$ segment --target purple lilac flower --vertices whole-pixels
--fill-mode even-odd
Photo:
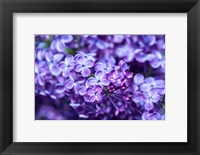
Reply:
[[[73,87],[75,91],[79,91],[77,90],[81,87],[79,86],[85,82],[85,78],[83,76],[79,75],[78,75],[73,71],[72,70],[69,74],[69,79],[66,80],[66,85],[64,86],[68,89],[72,89]]]
[[[159,113],[155,112],[153,113],[145,112],[144,114],[143,112],[142,119],[145,120],[158,120],[162,118],[162,117]]]
[[[74,68],[75,62],[73,56],[69,55],[66,56],[64,61],[60,63],[60,68],[62,69],[62,73],[63,77],[68,77],[69,76],[69,72],[73,70]]]
[[[35,35],[35,100],[36,108],[35,113],[36,119],[47,119],[54,120],[61,119],[100,120],[165,120],[165,35],[123,35],[119,34],[117,35]]]
[[[143,35],[145,36],[140,36],[140,38],[139,42],[138,42],[141,47],[148,46],[146,47],[153,46],[154,45],[156,41],[156,37],[153,35]]]
[[[163,69],[165,66],[165,58],[164,57],[160,52],[156,51],[154,53],[155,57],[150,61],[150,64],[152,68],[157,68],[161,66]]]
[[[85,99],[89,102],[100,101],[102,100],[102,94],[101,94],[103,90],[101,86],[100,85],[96,85],[96,86],[88,88],[87,91],[86,90],[88,96],[85,97],[88,99]]]
[[[74,38],[70,35],[60,35],[56,37],[52,42],[50,48],[53,50],[57,50],[59,52],[64,52],[66,47],[66,43],[68,43],[72,41],[73,39]]]
[[[100,71],[97,71],[94,76],[95,77],[90,77],[88,80],[88,84],[91,86],[99,85],[102,86],[108,86],[110,83],[111,82],[107,79],[106,78],[104,72]]]
[[[118,47],[116,50],[116,55],[120,58],[121,58],[126,62],[130,62],[134,59],[135,55],[134,49],[130,46],[126,45],[127,46]]]
[[[45,80],[45,76],[48,72],[48,70],[47,66],[43,63],[35,63],[35,70],[36,76],[36,80],[40,86],[44,86],[46,82]]]
[[[108,62],[108,63],[97,62],[94,67],[96,71],[102,71],[106,73],[107,73],[112,69],[112,65]]]
[[[49,51],[45,53],[45,57],[47,62],[48,62],[49,66],[47,67],[49,67],[49,71],[50,71],[52,75],[57,76],[61,73],[61,70],[59,66],[59,63],[64,56],[63,54],[55,54],[55,56],[51,50],[49,50]]]
[[[113,40],[113,42],[117,43],[121,43],[124,39],[125,38],[124,35],[114,35]]]
[[[94,61],[89,59],[89,60],[81,56],[79,56],[75,57],[76,60],[76,64],[74,66],[74,70],[77,72],[81,72],[81,73],[84,77],[88,77],[89,76],[91,72],[89,68],[93,67],[94,63]]]

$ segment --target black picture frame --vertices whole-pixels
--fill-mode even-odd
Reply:
[[[13,154],[17,155],[22,154],[57,154],[55,155],[64,154],[96,154],[100,155],[113,154],[119,155],[132,154],[136,155],[155,154],[172,154],[176,155],[180,154],[187,155],[195,155],[200,154],[200,97],[199,93],[200,85],[199,79],[200,75],[200,38],[200,2],[197,0],[92,0],[23,0],[0,0],[0,150],[1,154]],[[74,12],[86,12],[93,13],[97,12],[118,13],[132,12],[159,13],[187,13],[187,41],[188,45],[187,52],[187,67],[188,71],[187,76],[187,87],[188,99],[187,103],[188,107],[188,142],[184,143],[172,143],[168,142],[158,143],[83,143],[57,143],[53,142],[49,143],[31,143],[13,142],[13,85],[13,13],[47,13],[49,12],[53,13]],[[177,74],[180,74],[177,70]]]

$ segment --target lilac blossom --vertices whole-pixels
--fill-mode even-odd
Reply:
[[[50,49],[49,51],[45,53],[45,57],[47,62],[48,62],[49,66],[47,67],[49,67],[49,71],[50,71],[52,75],[57,76],[61,73],[61,70],[59,66],[59,63],[64,56],[63,54],[53,54],[53,53]]]
[[[129,62],[130,62],[134,59],[135,55],[134,49],[130,46],[126,45],[127,46],[118,47],[116,50],[116,54],[118,57],[123,59],[124,61]]]
[[[63,77],[68,77],[69,76],[69,72],[73,70],[74,68],[75,62],[73,56],[69,55],[65,57],[65,60],[60,63],[60,68],[62,69],[62,73]]]
[[[68,89],[72,89],[73,87],[75,91],[78,91],[79,86],[83,83],[85,82],[85,78],[83,76],[79,75],[78,75],[73,71],[72,70],[69,74],[69,79],[66,80],[65,87]]]
[[[74,66],[74,70],[77,72],[81,72],[81,73],[84,77],[88,77],[89,76],[91,72],[89,68],[93,67],[94,63],[94,61],[89,59],[88,61],[88,59],[81,56],[78,56],[74,59],[76,59],[76,62]]]
[[[102,94],[101,94],[103,90],[101,86],[99,85],[97,85],[93,87],[90,87],[86,90],[87,94],[86,98],[88,99],[85,99],[89,102],[101,101],[102,99]]]
[[[59,35],[57,36],[56,36],[54,40],[52,42],[50,48],[53,50],[57,50],[59,52],[64,52],[66,47],[66,44],[72,41],[73,39],[74,38],[70,35]]]
[[[38,120],[44,119],[49,120],[165,120],[165,35],[128,35],[117,34],[115,35],[35,35],[35,119]]]
[[[97,71],[94,76],[95,77],[90,77],[88,80],[88,84],[92,86],[99,85],[103,86],[107,86],[111,83],[110,82],[108,79],[106,79],[104,72],[100,71]]]
[[[155,57],[150,61],[150,64],[152,68],[157,68],[161,66],[163,69],[165,66],[165,58],[164,57],[160,52],[156,51],[154,53]]]
[[[108,63],[97,62],[94,67],[96,71],[102,71],[107,73],[112,69],[112,65],[108,62]]]

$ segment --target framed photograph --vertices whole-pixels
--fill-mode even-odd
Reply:
[[[67,0],[0,0],[0,91],[0,134],[0,147],[1,154],[100,154],[188,154],[200,154],[200,128],[199,81],[199,65],[200,57],[198,53],[199,49],[200,4],[198,0],[181,0],[177,1],[165,0],[144,1],[130,0],[126,1],[118,0],[71,1]]]

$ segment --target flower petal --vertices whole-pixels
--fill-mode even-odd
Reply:
[[[155,93],[150,97],[152,97],[152,101],[153,103],[157,103],[161,98],[161,96],[159,94]]]
[[[79,114],[79,118],[88,118],[89,116],[83,114]]]
[[[90,60],[86,61],[84,63],[86,66],[87,67],[91,68],[94,64],[94,61]]]
[[[44,50],[38,50],[37,55],[37,59],[41,61],[43,60],[45,54]]]
[[[152,61],[155,57],[155,55],[151,54],[147,54],[145,58],[146,58],[147,61]]]
[[[49,71],[50,71],[52,75],[56,76],[60,75],[61,71],[58,66],[59,65],[50,64],[49,67]]]
[[[113,40],[113,42],[117,43],[121,43],[124,39],[124,35],[114,35]]]
[[[143,83],[144,79],[144,77],[141,73],[137,73],[134,77],[134,83],[137,85],[141,85],[139,84]]]
[[[39,69],[40,73],[40,75],[44,75],[43,76],[47,74],[48,70],[46,67],[47,66],[44,66]]]
[[[156,51],[153,52],[156,57],[161,60],[162,58],[162,54],[160,52]]]
[[[68,89],[72,89],[74,85],[74,81],[70,79],[69,78],[66,82],[65,87]]]
[[[96,44],[97,47],[102,50],[106,49],[108,46],[107,42],[106,42],[102,40],[98,40],[98,42]]]
[[[91,72],[89,68],[84,67],[82,71],[81,70],[81,74],[85,77],[88,77],[89,76]]]
[[[67,55],[65,58],[65,62],[67,65],[71,65],[70,64],[73,60],[73,56],[71,55]]]
[[[76,94],[79,92],[79,87],[81,86],[77,83],[74,83],[74,90]]]
[[[73,39],[72,35],[62,35],[61,40],[63,43],[68,43],[72,41]]]
[[[75,81],[77,78],[76,73],[74,71],[70,71],[69,74],[69,78],[73,81]]]
[[[151,88],[149,84],[145,83],[140,86],[140,90],[143,92],[149,92],[150,88]]]
[[[102,95],[101,94],[97,94],[95,97],[96,101],[101,101],[102,99]]]
[[[102,87],[99,85],[98,84],[95,88],[95,93],[96,91],[99,95],[103,90]]]
[[[103,78],[104,74],[102,71],[98,71],[95,73],[95,77],[97,80],[101,80]]]
[[[157,120],[161,119],[161,115],[159,113],[155,112],[150,114],[149,114],[146,119],[149,120]]]
[[[105,78],[103,78],[102,77],[101,82],[104,86],[108,86],[110,83],[110,81]]]
[[[145,78],[144,82],[151,84],[153,84],[155,80],[154,79],[153,77],[147,77],[149,78]]]
[[[102,62],[97,62],[95,65],[95,70],[97,71],[101,71],[105,69],[103,68],[107,68],[106,67]]]
[[[62,76],[58,76],[57,79],[60,84],[64,85],[65,81],[65,80]]]
[[[152,59],[154,60],[150,61],[150,65],[154,68],[156,68],[160,67],[161,63],[162,62],[158,59]]]
[[[81,64],[77,64],[74,66],[74,70],[77,72],[81,72],[82,70],[83,69]]]
[[[45,80],[43,76],[38,76],[38,79],[37,79],[40,86],[44,86],[45,84]]]
[[[157,80],[154,82],[155,86],[155,87],[160,88],[164,88],[165,84],[164,80]]]
[[[152,102],[148,100],[145,104],[144,107],[145,109],[149,111],[153,109],[153,107],[154,107]]]
[[[62,73],[63,77],[68,77],[69,75],[69,70],[70,69],[66,68],[62,70],[64,71]]]
[[[90,96],[89,98],[89,102],[94,102],[95,100],[95,96]]]
[[[146,61],[146,57],[144,53],[143,52],[139,52],[141,53],[136,54],[135,59],[139,62],[144,63]]]
[[[53,57],[53,62],[58,62],[65,56],[62,54],[55,54]]]
[[[91,95],[95,95],[95,92],[93,88],[89,88],[86,90],[87,94],[91,96]]]
[[[79,83],[80,84],[85,82],[85,78],[84,77],[79,75],[79,77],[78,75],[76,80],[78,84]]]
[[[46,51],[45,58],[47,62],[51,62],[53,58],[53,53],[50,51],[48,51],[47,53]]]
[[[56,46],[57,51],[62,52],[65,50],[65,45],[62,41],[58,40],[57,39]]]
[[[78,90],[78,93],[82,96],[86,94],[86,88],[84,86],[80,86]]]
[[[57,85],[59,86],[56,86],[55,91],[57,94],[61,94],[64,93],[65,89],[65,87],[61,86]]]
[[[58,41],[54,40],[51,42],[50,49],[55,50],[56,46],[55,48],[56,45],[56,42]]]
[[[94,77],[90,77],[87,82],[90,86],[94,86],[94,85],[98,84],[96,79]]]

